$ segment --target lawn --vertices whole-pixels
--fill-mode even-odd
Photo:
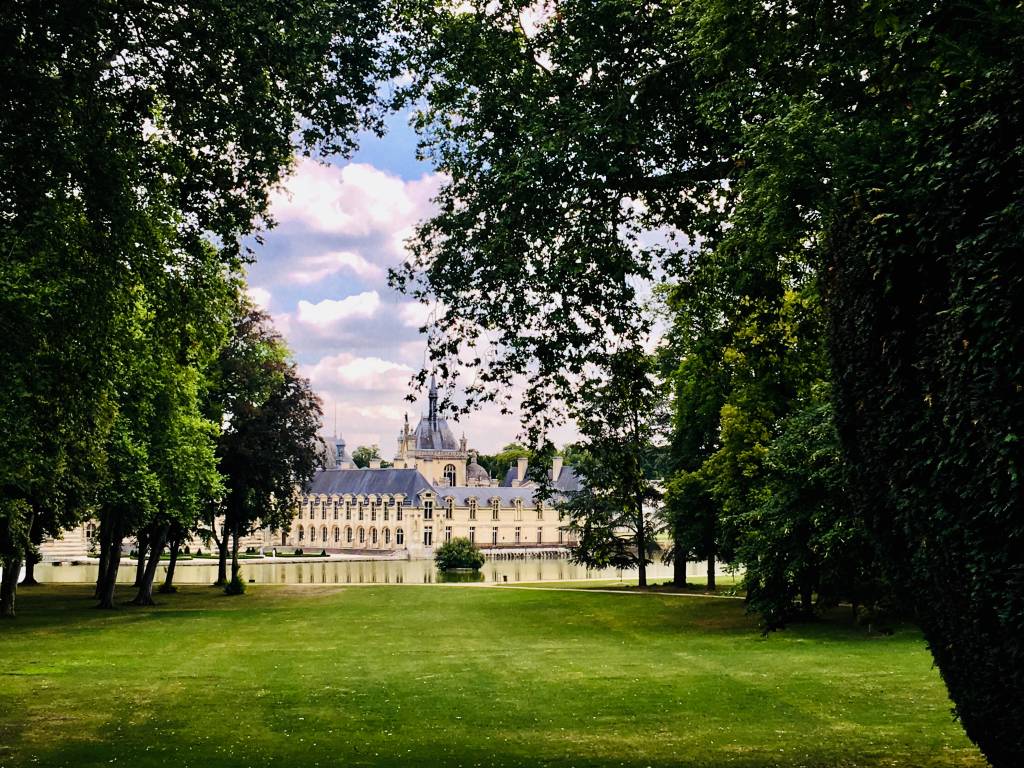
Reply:
[[[455,586],[329,587],[259,587],[236,599],[207,587],[186,587],[151,609],[93,610],[85,587],[47,587],[19,590],[20,617],[0,625],[0,767],[15,766],[430,766],[981,766],[985,764],[950,716],[948,698],[917,631],[905,626],[891,636],[871,636],[838,620],[795,627],[763,639],[740,601],[666,595],[617,594]]]

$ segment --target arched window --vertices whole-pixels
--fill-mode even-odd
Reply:
[[[300,542],[304,540],[304,531],[303,526],[300,525],[298,528],[298,539]]]
[[[311,525],[309,529],[309,539],[311,543],[316,541],[316,530],[315,526]]]
[[[327,526],[323,526],[321,530],[321,539],[324,543],[328,543],[328,531]]]
[[[351,527],[346,527],[346,543],[351,544],[353,540],[353,532]]]
[[[376,528],[372,528],[371,531],[371,543],[376,546],[378,542],[378,532]]]
[[[365,531],[361,526],[358,530],[358,544],[365,544]]]
[[[338,543],[340,540],[340,530],[336,525],[333,529],[333,539],[334,543]]]
[[[395,536],[396,545],[400,546],[404,545],[404,532],[402,528],[397,528]]]
[[[390,529],[385,528],[383,532],[383,538],[385,546],[390,544]]]
[[[444,485],[451,486],[455,486],[456,482],[456,468],[454,464],[446,464],[443,470]]]

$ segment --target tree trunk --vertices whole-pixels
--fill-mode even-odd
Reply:
[[[814,614],[813,595],[813,579],[807,576],[801,579],[800,590],[801,612],[804,617],[809,617]]]
[[[239,538],[239,532],[237,522],[232,531],[232,552],[231,575],[231,583],[234,583],[238,579],[239,564],[238,560]]]
[[[155,605],[152,596],[153,584],[157,568],[165,545],[169,524],[164,524],[149,539],[149,558],[146,564],[136,597],[132,600],[132,604],[150,606]]]
[[[224,586],[227,582],[227,554],[228,536],[226,532],[222,532],[222,536],[218,539],[214,533],[214,540],[218,548],[218,576],[214,586]]]
[[[643,510],[641,505],[639,511],[636,538],[636,543],[638,551],[638,586],[642,588],[647,587],[646,564],[646,532],[644,527]]]
[[[137,537],[137,559],[135,580],[133,584],[134,589],[140,587],[144,577],[146,562],[146,556],[148,548],[148,536],[144,533],[140,532]]]
[[[99,537],[100,541],[99,563],[94,593],[94,598],[99,599],[109,556],[109,547],[107,537],[103,535],[101,530]]]
[[[159,593],[170,593],[175,591],[173,583],[177,559],[180,551],[181,541],[181,537],[177,537],[171,542],[170,549],[170,556],[167,573],[163,584],[159,589]]]
[[[716,571],[717,567],[716,558],[714,552],[712,551],[707,560],[707,590],[710,591],[716,590]]]
[[[106,547],[106,554],[102,569],[98,580],[96,597],[99,601],[97,607],[103,609],[113,609],[116,583],[120,562],[123,543],[123,535],[121,531],[119,522],[115,523],[101,522],[101,547]]]
[[[673,586],[678,587],[686,587],[686,558],[682,555],[687,549],[682,545],[681,536],[675,535],[673,543],[674,552],[673,561]]]
[[[15,602],[17,585],[21,567],[21,558],[7,558],[3,560],[3,574],[0,580],[0,617],[12,619],[15,615]]]
[[[20,584],[22,586],[38,586],[39,584],[34,575],[34,567],[39,558],[36,546],[41,543],[42,537],[38,522],[39,516],[33,513],[29,529],[29,538],[25,548],[24,558],[25,568],[25,575]]]
[[[25,575],[19,586],[38,586],[39,583],[34,576],[34,569],[37,559],[35,548],[29,544],[25,551]]]

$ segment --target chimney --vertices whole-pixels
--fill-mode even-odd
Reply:
[[[374,459],[370,459],[369,464],[370,469],[381,469],[381,458],[375,458]]]
[[[517,460],[517,479],[520,485],[521,485],[525,482],[528,464],[528,457],[519,457]]]
[[[554,483],[557,481],[561,473],[563,465],[563,457],[559,456],[554,456],[552,460],[551,475],[551,479]]]

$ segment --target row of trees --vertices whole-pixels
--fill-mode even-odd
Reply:
[[[995,766],[1024,762],[1019,540],[1023,537],[1020,327],[1013,308],[1021,304],[1022,120],[1024,16],[1015,2],[900,3],[560,0],[538,15],[532,3],[499,0],[470,8],[412,3],[404,29],[424,154],[446,175],[436,215],[419,227],[408,263],[392,275],[395,286],[442,306],[430,329],[433,358],[447,370],[478,369],[472,394],[484,400],[524,376],[525,426],[537,451],[543,453],[552,399],[583,421],[585,441],[597,452],[637,432],[627,408],[634,382],[616,380],[623,363],[649,347],[650,322],[641,307],[653,284],[666,283],[669,337],[656,368],[675,394],[667,501],[676,553],[741,559],[750,571],[751,599],[773,624],[823,596],[868,600],[888,583],[915,611],[967,732]],[[644,490],[628,460],[590,509],[634,510]],[[609,409],[603,421],[581,404],[584,398]]]
[[[308,440],[318,407],[265,320],[239,302],[239,274],[248,255],[243,238],[267,222],[268,192],[290,169],[295,153],[326,155],[349,151],[356,131],[380,126],[377,82],[392,70],[381,44],[392,10],[374,2],[247,3],[245,14],[221,3],[165,7],[94,4],[67,8],[14,0],[0,13],[0,254],[0,326],[7,341],[0,354],[0,555],[4,566],[0,613],[13,616],[19,564],[33,545],[89,516],[99,517],[102,563],[98,595],[109,606],[123,537],[136,534],[148,559],[140,574],[139,601],[149,601],[158,556],[204,518],[224,557],[251,524],[254,509],[269,523],[290,503],[293,482],[309,475],[310,453],[279,441],[272,422],[284,413],[303,414],[286,425],[298,441]],[[223,514],[224,532],[211,522]]]

